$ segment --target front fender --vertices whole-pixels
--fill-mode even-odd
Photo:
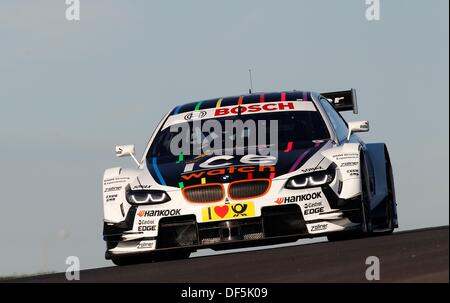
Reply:
[[[361,194],[360,162],[360,157],[361,145],[358,143],[345,143],[345,144],[323,151],[322,155],[334,163],[335,163],[337,171],[337,177],[342,183],[342,187],[339,193],[339,198],[346,199],[353,198]]]
[[[139,174],[141,170],[135,169],[123,169],[119,167],[116,167],[105,170],[103,178],[103,198],[104,220],[105,222],[116,223],[124,220],[130,206],[128,203],[124,203],[125,200],[126,202],[125,191],[126,186]]]
[[[388,194],[387,181],[386,168],[386,164],[389,160],[387,157],[387,146],[383,143],[374,143],[370,144],[366,144],[366,152],[370,160],[370,166],[372,170],[373,181],[372,196],[371,203],[373,208],[377,207],[385,198]]]

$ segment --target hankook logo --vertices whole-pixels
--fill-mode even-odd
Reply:
[[[140,217],[145,217],[164,216],[173,216],[180,215],[180,213],[181,209],[166,209],[164,210],[151,210],[143,211],[145,210],[141,210],[136,214]]]
[[[275,200],[275,203],[280,204],[293,203],[305,201],[309,201],[309,200],[322,198],[322,192],[313,192],[315,193],[310,193],[294,196],[277,198],[279,199]]]

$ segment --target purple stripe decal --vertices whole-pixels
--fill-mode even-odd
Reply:
[[[308,101],[308,93],[307,92],[303,92],[303,95],[302,100],[304,101]]]
[[[295,162],[291,168],[290,168],[289,172],[291,172],[295,171],[298,166],[305,157],[311,150],[312,149],[310,149],[306,150],[304,153],[303,152],[300,156]]]

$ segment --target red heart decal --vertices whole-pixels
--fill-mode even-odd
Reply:
[[[214,209],[215,213],[220,217],[222,218],[226,216],[225,215],[228,213],[229,207],[226,205],[222,205],[224,206],[216,206]]]

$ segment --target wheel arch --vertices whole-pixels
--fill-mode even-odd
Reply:
[[[389,170],[392,170],[392,166],[391,159],[388,149],[385,143],[373,143],[371,144],[366,144],[366,152],[370,159],[370,164],[373,170],[374,180],[375,187],[373,197],[371,203],[372,203],[371,208],[374,209],[378,208],[382,208],[384,202],[392,190],[393,195],[394,209],[396,205],[395,188],[394,183],[393,174],[390,174]],[[396,216],[396,209],[395,214]]]

